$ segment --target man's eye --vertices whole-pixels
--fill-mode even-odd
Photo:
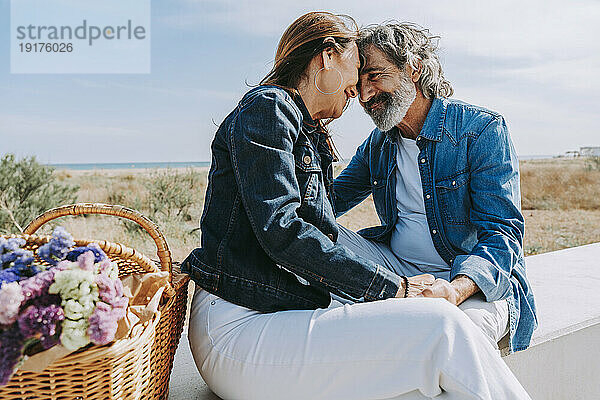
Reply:
[[[371,80],[375,80],[379,78],[381,74],[379,73],[371,73],[368,75],[368,79]]]

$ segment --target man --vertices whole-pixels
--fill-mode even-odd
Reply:
[[[436,38],[427,31],[408,23],[388,23],[363,29],[358,44],[364,61],[360,71],[359,100],[377,127],[359,148],[349,164],[334,182],[336,216],[340,216],[372,194],[381,225],[363,230],[357,234],[341,227],[339,241],[356,253],[372,259],[402,276],[412,276],[425,273],[433,274],[438,279],[418,296],[441,297],[458,306],[481,328],[494,345],[509,331],[510,352],[527,348],[537,323],[533,295],[526,277],[522,246],[524,222],[520,209],[520,197],[518,161],[503,117],[495,112],[448,98],[454,91],[444,76],[437,54]]]

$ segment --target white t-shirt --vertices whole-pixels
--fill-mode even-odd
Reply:
[[[425,209],[421,179],[418,164],[419,149],[415,140],[407,139],[399,135],[398,142],[396,177],[397,181],[396,190],[396,201],[398,213],[398,219],[392,234],[390,244],[391,249],[397,257],[404,260],[417,265],[424,273],[444,271],[448,271],[450,268],[437,252],[434,246],[429,230]]]

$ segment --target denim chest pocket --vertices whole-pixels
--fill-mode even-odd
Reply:
[[[386,203],[386,179],[381,177],[371,177],[371,185],[374,205],[378,214],[382,220],[382,224],[386,225],[385,221],[387,220]]]
[[[450,177],[441,179],[436,181],[436,189],[441,216],[449,223],[463,225],[469,223],[471,203],[470,198],[469,189],[470,173],[467,171]]]
[[[321,170],[318,159],[310,146],[302,144],[298,144],[293,151],[295,160],[296,174],[299,186],[303,204],[307,204],[317,199],[320,185],[320,176]]]

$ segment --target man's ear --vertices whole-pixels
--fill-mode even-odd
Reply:
[[[411,79],[414,83],[418,82],[422,73],[423,67],[421,60],[417,60],[417,67],[416,69],[409,66],[406,66],[410,69],[410,73]]]

